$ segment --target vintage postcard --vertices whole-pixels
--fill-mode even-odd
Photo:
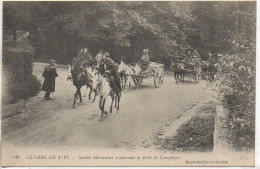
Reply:
[[[1,159],[2,166],[152,166],[255,166],[255,104],[256,82],[256,1],[94,1],[3,1],[2,60]]]

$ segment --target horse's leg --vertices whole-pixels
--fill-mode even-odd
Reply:
[[[178,73],[177,77],[180,82],[181,82],[182,76],[181,72],[178,72]]]
[[[78,92],[80,99],[80,103],[82,103],[81,88],[81,87],[78,88]]]
[[[87,93],[88,86],[86,86],[86,89],[84,93],[83,97],[86,97],[86,93]]]
[[[112,113],[112,109],[114,101],[114,95],[112,93],[111,97],[112,101],[111,100],[110,113]]]
[[[184,84],[185,72],[182,72],[182,80]]]
[[[101,111],[101,118],[103,115],[103,111],[102,106],[103,98],[104,97],[100,96],[99,103],[99,107]]]
[[[125,75],[123,75],[124,83],[124,89],[126,86],[127,76]]]
[[[93,91],[94,93],[94,99],[91,101],[94,103],[96,99],[97,94],[95,94],[97,93]]]
[[[125,77],[123,74],[122,79],[122,89],[125,89],[126,82]]]
[[[209,74],[207,73],[206,75],[207,87],[209,87],[209,82],[210,78],[209,80]]]
[[[121,92],[117,93],[117,111],[115,112],[119,113],[119,107],[121,95]]]
[[[76,101],[78,94],[78,89],[77,87],[75,94],[74,92],[74,96],[73,107],[75,106]]]
[[[133,88],[132,83],[132,79],[133,78],[129,77],[129,91],[132,91]]]
[[[104,96],[102,106],[103,113],[108,114],[106,113],[108,112],[104,111],[106,99]]]
[[[115,108],[117,108],[117,102],[118,96],[116,94],[115,98],[114,103],[115,101]]]
[[[131,76],[128,76],[127,79],[126,84],[127,82],[128,90],[129,91],[131,91],[131,86],[132,88],[131,83]]]
[[[89,87],[90,89],[89,95],[87,96],[89,96],[89,100],[91,100],[92,88],[93,87]]]
[[[123,76],[119,75],[120,77],[121,87],[123,90]]]
[[[128,88],[128,79],[125,79],[124,90],[125,94],[127,92]]]
[[[215,75],[211,74],[211,86],[213,86],[214,76]]]
[[[177,78],[177,74],[178,73],[174,72],[174,76],[177,83],[178,82]]]

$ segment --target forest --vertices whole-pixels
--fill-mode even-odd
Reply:
[[[102,49],[108,51],[113,59],[117,61],[124,60],[127,62],[136,62],[140,57],[144,48],[150,49],[151,60],[156,61],[160,61],[167,64],[169,57],[185,57],[189,51],[192,52],[196,49],[205,61],[208,57],[209,53],[215,54],[236,53],[237,49],[232,49],[235,44],[243,45],[245,49],[255,45],[255,17],[256,11],[255,2],[146,2],[39,2],[4,2],[3,15],[4,27],[30,32],[30,43],[36,50],[36,59],[54,58],[62,63],[68,63],[74,57],[75,57],[81,48],[88,48],[93,55],[97,54],[98,50]]]

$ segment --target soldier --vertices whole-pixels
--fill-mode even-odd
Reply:
[[[106,51],[103,55],[102,63],[104,66],[104,71],[107,72],[105,71],[110,71],[111,75],[113,75],[115,80],[115,84],[119,90],[119,91],[123,91],[122,90],[120,83],[120,78],[118,74],[117,68],[117,64],[109,57],[109,53],[107,52]]]
[[[85,48],[84,47],[83,52],[80,58],[78,58],[82,61],[80,62],[84,62],[84,66],[89,67],[95,65],[95,61],[91,54],[87,52],[89,51],[87,50],[89,49]]]
[[[98,54],[97,54],[95,58],[97,62],[97,68],[101,67],[100,66],[101,60],[103,56],[103,52],[101,49]]]
[[[51,60],[50,65],[46,66],[42,75],[43,78],[44,76],[44,82],[42,88],[42,90],[46,92],[44,97],[46,101],[47,100],[51,100],[50,95],[50,93],[55,91],[55,78],[59,76],[58,75],[55,67],[55,60]]]
[[[77,58],[81,58],[83,53],[83,49],[81,49],[77,56]]]

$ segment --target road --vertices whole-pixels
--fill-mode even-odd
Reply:
[[[195,109],[204,104],[215,99],[211,90],[206,89],[206,81],[201,81],[197,84],[187,78],[187,82],[183,83],[176,83],[173,76],[166,76],[163,85],[159,88],[155,88],[153,84],[153,79],[145,79],[140,87],[136,90],[130,91],[122,94],[119,114],[114,110],[112,114],[105,115],[101,118],[101,113],[98,107],[98,97],[95,103],[90,102],[87,97],[83,97],[83,103],[77,104],[75,108],[72,108],[73,97],[75,89],[71,81],[67,81],[67,70],[61,66],[57,68],[59,76],[56,80],[56,92],[50,96],[54,99],[50,101],[44,101],[43,97],[44,93],[40,92],[37,96],[31,98],[22,112],[11,117],[2,120],[2,127],[3,141],[12,143],[18,146],[57,147],[83,147],[110,148],[132,150],[140,148],[154,148],[152,142],[154,135],[160,133],[160,137],[166,137],[176,134],[176,130],[193,116]],[[34,74],[43,82],[41,75],[45,65],[40,63],[34,63]],[[110,100],[108,100],[106,109],[108,110]]]

